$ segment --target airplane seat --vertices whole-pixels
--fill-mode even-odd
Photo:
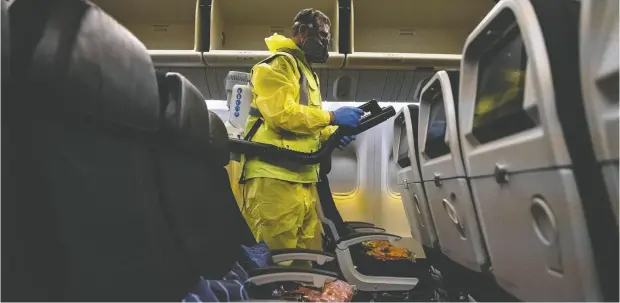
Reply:
[[[2,1],[1,6],[1,20],[0,18],[1,26],[1,43],[2,41],[1,50],[2,70],[1,72],[3,85],[7,79],[8,80],[9,73],[10,53],[10,35],[9,24],[8,5],[6,1]]]
[[[437,270],[442,277],[442,285],[448,293],[450,299],[466,297],[469,299],[488,301],[489,300],[516,301],[514,297],[502,290],[486,271],[481,274],[468,270],[468,268],[450,258],[446,258],[445,254],[441,254],[439,260],[437,268],[444,271]],[[449,85],[451,89],[455,115],[458,121],[454,124],[458,135],[460,132],[458,120],[459,113],[460,70],[445,70],[450,83],[442,83],[442,85]],[[462,151],[455,153],[450,152],[454,158],[464,166]],[[456,136],[460,147],[460,137]],[[471,192],[471,187],[468,183],[469,192]],[[465,170],[465,177],[469,177]]]
[[[411,230],[412,236],[421,243],[426,256],[420,263],[424,265],[430,273],[432,280],[433,293],[436,301],[458,301],[467,296],[467,287],[463,286],[463,281],[471,278],[463,267],[442,254],[438,239],[432,212],[428,204],[426,189],[421,175],[418,139],[418,126],[420,97],[424,87],[433,77],[429,77],[421,81],[415,91],[414,99],[417,104],[410,105],[399,112],[396,117],[394,127],[394,140],[393,153],[397,155],[396,160],[401,169],[397,175],[402,200]],[[447,71],[451,78],[458,71]],[[454,91],[458,91],[458,81],[456,87],[452,86]]]
[[[460,137],[465,164],[492,268],[492,274],[499,285],[518,299],[526,301],[585,301],[618,300],[618,227],[607,196],[604,179],[597,165],[586,121],[579,79],[578,58],[577,16],[574,8],[580,6],[577,1],[555,0],[501,0],[468,37],[463,52],[459,109]]]
[[[2,294],[3,299],[13,301],[21,300],[42,301],[60,297],[54,279],[49,285],[39,286],[37,292],[31,292],[32,287],[45,271],[50,273],[58,269],[44,261],[38,262],[41,258],[33,248],[34,243],[27,239],[40,234],[31,224],[26,224],[24,218],[44,224],[48,218],[43,212],[36,212],[28,216],[29,207],[25,203],[21,203],[25,185],[28,177],[23,163],[26,159],[23,155],[28,138],[23,135],[23,114],[15,114],[25,111],[24,102],[16,102],[22,97],[17,93],[23,86],[16,79],[21,77],[26,71],[23,66],[29,61],[36,42],[44,25],[45,15],[48,10],[49,3],[45,2],[34,10],[35,3],[23,1],[10,5],[3,0],[2,8],[5,12],[2,16],[2,118],[2,176],[3,199],[2,226],[2,243],[6,250],[2,257],[2,275],[3,279],[2,286],[7,291]],[[38,244],[44,247],[53,243],[53,238],[43,236]]]
[[[163,144],[158,152],[158,163],[163,201],[173,227],[182,236],[181,240],[192,259],[193,264],[197,264],[203,277],[210,279],[217,279],[223,276],[223,271],[231,267],[234,261],[239,259],[238,253],[240,245],[250,245],[256,242],[236,203],[225,168],[229,155],[227,132],[223,123],[217,115],[208,111],[203,98],[198,91],[189,81],[179,74],[169,73],[164,76],[159,72],[161,94],[168,97],[162,97],[164,120],[162,130]],[[341,276],[336,273],[315,268],[305,269],[277,266],[281,262],[293,260],[309,260],[321,265],[336,259],[333,254],[297,248],[271,250],[275,266],[250,271],[250,281],[252,285],[262,286],[267,283],[286,282],[301,275],[302,281],[316,283],[322,279],[332,280]],[[403,288],[403,282],[411,289],[415,286],[416,279],[396,279],[394,285],[388,284],[390,288]],[[372,285],[360,285],[351,280],[344,274],[346,281],[357,286],[361,290],[375,290]],[[355,270],[351,267],[339,267],[343,272]],[[392,239],[393,235],[381,234],[382,239]],[[385,283],[395,280],[380,280]]]
[[[317,183],[317,189],[320,201],[322,209],[322,216],[321,220],[325,230],[326,236],[323,244],[326,251],[334,251],[335,247],[335,242],[340,236],[357,232],[385,232],[385,229],[368,222],[352,221],[344,221],[336,206],[335,202],[331,203],[333,199],[329,185],[329,181],[327,176],[330,172],[332,167],[332,158],[328,157],[325,161],[321,162],[319,173],[320,179]]]
[[[325,200],[333,200],[332,192],[329,183],[328,174],[331,170],[331,159],[328,160],[321,163],[320,168],[320,174],[321,178],[317,185],[317,190],[322,210],[323,216],[333,223],[333,228],[327,224],[323,223],[326,236],[324,239],[324,249],[327,251],[335,251],[335,240],[339,238],[342,235],[352,234],[356,232],[354,228],[346,224],[339,212],[335,203],[326,203]]]
[[[13,61],[14,89],[20,93],[12,113],[21,120],[17,162],[21,169],[15,174],[18,205],[19,238],[24,247],[25,271],[33,278],[21,285],[18,300],[45,301],[174,301],[186,294],[189,270],[158,205],[156,187],[150,175],[149,149],[148,138],[156,133],[159,119],[159,104],[153,64],[144,45],[124,28],[94,5],[84,1],[17,1],[11,5],[13,47],[20,50],[20,59]]]
[[[340,234],[344,234],[357,231],[368,231],[385,232],[385,229],[374,225],[373,223],[356,221],[344,221],[344,220],[337,209],[335,205],[325,205],[324,215],[325,215],[327,219],[336,222],[335,227],[327,226],[328,228],[326,232],[333,233],[333,235],[329,235],[330,238],[338,238]],[[327,176],[331,171],[332,165],[332,158],[328,157],[325,161],[321,162],[319,174],[321,177],[317,185],[317,190],[326,183],[328,183]],[[322,190],[326,194],[329,192],[331,196],[331,191]],[[332,251],[333,247],[328,249]]]
[[[395,156],[395,160],[400,168],[397,178],[402,201],[411,231],[413,237],[422,243],[426,253],[426,248],[433,248],[437,246],[437,237],[434,224],[426,198],[426,191],[423,184],[419,168],[419,158],[416,153],[418,144],[416,143],[418,124],[417,126],[419,104],[413,104],[405,107],[397,114],[394,123],[394,131],[393,150],[392,152]]]
[[[618,1],[605,0],[601,1],[583,0],[581,6],[581,17],[579,35],[581,84],[588,124],[598,164],[604,176],[606,186],[615,215],[618,221],[619,196],[618,141],[619,106],[618,83],[619,74],[618,49],[620,43],[618,39],[619,33]]]
[[[455,105],[452,88],[452,81],[446,71],[438,71],[426,85],[421,94],[418,134],[420,163],[424,185],[426,189],[430,206],[436,226],[439,242],[443,253],[450,258],[475,272],[484,272],[487,261],[486,254],[477,222],[475,210],[469,190],[461,157],[456,124]]]
[[[426,272],[420,269],[419,263],[408,260],[397,260],[383,261],[366,254],[367,251],[362,244],[356,244],[349,247],[353,262],[361,274],[371,276],[406,277],[420,277]],[[345,238],[358,235],[363,232],[354,229],[344,223],[339,214],[333,199],[332,194],[326,174],[321,176],[321,182],[317,185],[317,189],[321,203],[321,209],[324,217],[330,218],[330,221],[338,231],[339,238],[335,238],[331,239],[332,234],[328,236],[330,239],[324,239],[329,245],[324,249],[327,251],[337,251],[337,243],[340,238]],[[326,233],[330,233],[330,227],[326,226]],[[331,267],[330,270],[337,270],[339,269]]]
[[[178,73],[158,73],[160,100],[162,107],[162,125],[153,158],[157,172],[160,197],[168,219],[179,240],[179,245],[185,252],[197,274],[193,283],[199,283],[199,277],[209,280],[220,280],[229,272],[235,262],[241,260],[241,245],[251,246],[257,243],[251,231],[241,213],[234,196],[225,167],[229,161],[228,133],[223,121],[214,113],[208,109],[204,97],[190,81]],[[253,290],[283,282],[297,281],[311,283],[338,279],[338,274],[322,270],[280,266],[277,263],[294,260],[305,260],[319,263],[332,261],[336,258],[331,254],[304,249],[278,249],[270,251],[274,262],[273,266],[248,271]],[[263,295],[251,291],[250,295]]]
[[[384,233],[385,230],[377,227],[361,227],[357,229],[347,224],[340,215],[332,195],[327,174],[331,168],[331,160],[327,159],[327,165],[321,164],[320,175],[320,180],[317,184],[317,189],[319,200],[317,211],[326,235],[323,240],[324,250],[330,252],[335,252],[337,257],[337,264],[330,264],[320,267],[340,273],[348,282],[356,285],[360,290],[369,292],[378,291],[402,291],[407,292],[412,290],[419,291],[425,288],[427,271],[421,268],[420,263],[415,263],[409,260],[398,260],[384,261],[368,255],[362,243],[366,241],[387,240],[392,243],[395,239],[400,241],[400,237]]]
[[[418,155],[418,125],[420,96],[423,89],[430,80],[432,76],[419,81],[414,93],[414,103],[401,110],[397,115],[394,124],[393,153],[398,166],[402,169],[397,174],[398,187],[405,212],[413,238],[421,242],[425,258],[418,261],[430,274],[432,291],[436,301],[449,300],[458,300],[458,295],[453,294],[446,286],[446,280],[441,273],[447,270],[445,257],[441,254],[434,222],[428,203],[427,196],[420,169],[420,161]]]
[[[9,80],[10,74],[9,66],[10,60],[10,36],[8,6],[7,2],[2,0],[0,18],[2,34],[1,39],[1,68],[2,84],[0,88],[2,97],[2,142],[5,146],[2,150],[2,175],[6,176],[2,180],[2,229],[2,244],[4,248],[2,254],[2,289],[6,290],[3,294],[2,298],[7,301],[16,301],[24,290],[22,286],[26,284],[22,257],[24,253],[19,242],[18,234],[17,201],[16,185],[14,176],[19,170],[19,166],[15,160],[18,156],[16,147],[17,133],[19,121],[10,115],[13,110],[14,96],[11,95],[11,84]]]
[[[458,94],[459,82],[459,71],[439,71],[434,75],[421,92],[418,125],[419,154],[422,177],[432,215],[434,219],[441,256],[437,257],[438,267],[431,269],[438,272],[442,278],[441,284],[445,286],[450,296],[469,296],[476,300],[513,300],[514,298],[497,286],[489,272],[490,266],[478,220],[475,206],[472,200],[469,182],[462,159],[457,118],[458,98],[453,97]]]
[[[457,119],[458,119],[459,100],[460,80],[460,71],[458,70],[447,70],[444,72],[446,72],[450,81],[449,85],[450,85],[452,93],[454,106]],[[458,122],[457,124],[457,131],[458,129]]]
[[[252,245],[256,242],[238,208],[230,187],[224,166],[228,163],[227,133],[222,121],[208,109],[204,98],[197,88],[179,73],[168,73],[160,77],[160,89],[162,106],[162,122],[160,142],[155,152],[155,157],[161,201],[173,227],[181,238],[181,245],[186,251],[191,261],[199,271],[195,277],[201,276],[207,279],[221,279],[232,267],[235,261],[240,260],[240,245]],[[221,144],[222,137],[225,143]]]
[[[394,123],[393,155],[396,155],[395,160],[400,168],[397,177],[399,190],[412,235],[416,240],[420,241],[424,248],[433,248],[437,240],[434,225],[427,202],[426,193],[420,174],[418,163],[418,158],[415,153],[417,149],[417,142],[414,141],[417,137],[417,133],[418,104],[413,104],[405,107],[397,114]]]
[[[410,106],[409,116],[411,123],[414,150],[412,150],[413,154],[411,156],[415,158],[419,173],[419,182],[420,186],[414,192],[423,192],[425,195],[418,195],[418,200],[424,199],[421,205],[426,205],[427,213],[426,225],[429,230],[429,238],[425,243],[427,243],[425,246],[423,243],[423,248],[429,262],[434,266],[439,263],[442,258],[442,254],[441,254],[434,221],[432,217],[432,212],[428,204],[428,200],[422,176],[419,156],[418,135],[419,105],[422,92],[426,85],[432,78],[434,74],[419,82],[414,93],[414,102],[418,104],[415,109]]]

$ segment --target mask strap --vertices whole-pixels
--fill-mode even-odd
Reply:
[[[307,37],[308,36],[311,36],[309,31],[315,30],[313,31],[318,31],[318,25],[316,25],[313,23],[305,24],[298,21],[294,23],[296,24],[294,25],[298,25],[297,33],[295,34],[300,35],[302,32],[303,27],[307,27],[308,29]],[[315,34],[314,36],[319,36]],[[305,38],[307,39],[309,37]]]

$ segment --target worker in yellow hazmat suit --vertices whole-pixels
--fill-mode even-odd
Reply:
[[[272,55],[252,68],[251,83],[254,95],[245,131],[246,139],[303,152],[317,151],[322,143],[334,132],[337,126],[357,126],[364,111],[354,107],[343,107],[331,112],[322,110],[318,76],[312,70],[311,63],[321,63],[327,61],[330,36],[330,20],[324,13],[313,9],[303,9],[294,19],[292,39],[276,34],[264,40]],[[269,161],[258,158],[242,159],[242,169],[240,183],[244,184],[242,212],[256,239],[265,241],[271,249],[288,248],[308,248],[314,239],[318,221],[316,210],[318,199],[315,185],[318,180],[319,165],[305,165],[284,161]],[[344,147],[352,141],[355,137],[346,137],[341,140],[340,147]]]

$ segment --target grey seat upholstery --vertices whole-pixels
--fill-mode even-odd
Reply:
[[[124,28],[97,7],[86,1],[17,1],[11,8],[12,17],[21,17],[13,33],[20,33],[20,59],[15,61],[15,90],[20,92],[12,113],[19,117],[20,132],[14,162],[19,164],[19,171],[14,175],[17,195],[15,213],[18,245],[23,254],[19,272],[5,273],[9,277],[20,274],[24,276],[16,285],[15,300],[45,301],[176,301],[184,296],[197,280],[166,219],[160,204],[150,155],[153,140],[159,131],[160,106],[154,68],[144,45]]]
[[[231,190],[224,166],[228,163],[229,157],[227,132],[223,123],[217,115],[208,110],[204,98],[195,86],[180,74],[169,73],[159,79],[162,96],[162,125],[160,141],[155,153],[156,157],[155,164],[158,170],[158,186],[163,207],[168,215],[169,220],[180,237],[183,245],[199,275],[207,279],[221,279],[231,268],[234,262],[240,259],[240,244],[251,245],[257,243],[242,217]]]

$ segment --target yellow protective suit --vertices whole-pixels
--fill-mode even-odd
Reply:
[[[330,114],[322,108],[318,77],[310,68],[304,57],[303,53],[292,40],[280,35],[275,34],[265,40],[270,51],[274,53],[284,49],[294,50],[296,56],[283,53],[269,63],[264,63],[254,66],[251,78],[254,96],[251,106],[259,110],[265,122],[260,127],[251,140],[303,152],[312,152],[318,150],[320,146],[320,142],[326,139],[335,131],[335,127],[330,126]],[[245,178],[266,177],[294,182],[309,183],[317,182],[318,165],[309,165],[298,167],[294,169],[280,165],[267,163],[256,159],[249,159],[245,165]],[[299,101],[300,97],[299,68],[307,80],[308,106],[300,105]],[[258,119],[250,115],[246,127],[246,134]]]
[[[263,240],[271,249],[286,248],[310,248],[315,236],[318,223],[316,208],[317,198],[315,183],[294,183],[287,181],[270,178],[254,178],[247,181],[245,192],[245,208],[243,213],[257,240]]]
[[[241,168],[240,163],[235,161],[230,161],[228,165],[225,167],[228,173],[232,191],[236,201],[240,210],[243,205],[242,188],[238,181],[240,176]]]
[[[322,141],[326,140],[336,129],[330,125],[330,114],[326,111],[322,110],[318,76],[312,72],[302,52],[291,39],[276,34],[265,39],[270,52],[280,54],[267,63],[260,63],[253,67],[251,79],[254,96],[251,106],[259,111],[264,121],[250,140],[304,152],[312,152],[318,150]],[[318,200],[315,184],[318,179],[319,165],[286,165],[282,163],[266,163],[257,158],[251,158],[242,160],[243,173],[246,183],[243,190],[244,204],[242,212],[256,239],[265,241],[270,248],[308,248],[315,237],[318,220],[316,212],[316,204]],[[259,118],[250,116],[246,125],[246,135]],[[307,99],[308,105],[300,105],[300,92],[308,92]],[[300,70],[304,74],[307,84],[306,89],[300,89]],[[289,53],[281,53],[284,48]]]

